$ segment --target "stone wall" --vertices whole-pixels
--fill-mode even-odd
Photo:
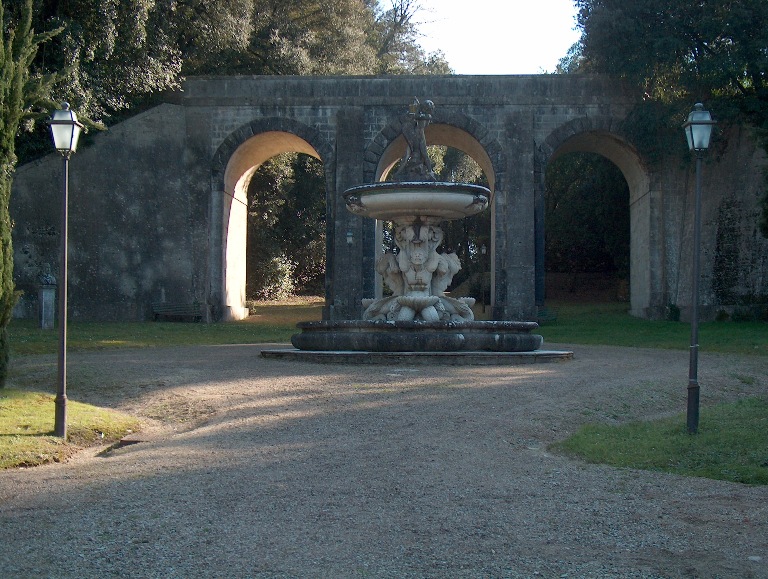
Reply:
[[[250,169],[281,151],[300,151],[320,158],[326,171],[328,238],[325,318],[357,318],[362,297],[374,297],[375,225],[345,210],[342,194],[350,186],[375,181],[403,152],[399,126],[412,97],[431,98],[438,105],[427,141],[463,149],[483,166],[494,194],[492,244],[494,318],[530,319],[544,298],[543,212],[544,174],[548,162],[571,151],[590,151],[603,154],[619,166],[630,184],[632,221],[632,312],[639,316],[662,317],[671,303],[685,312],[689,303],[693,169],[691,159],[671,156],[654,165],[639,156],[620,124],[637,98],[609,78],[576,74],[491,77],[246,77],[190,79],[167,103],[89,138],[72,158],[70,176],[70,306],[73,319],[148,319],[153,301],[204,303],[208,319],[232,319],[243,315],[241,284],[244,243],[237,236],[237,197],[243,198]],[[768,243],[756,231],[757,199],[763,185],[761,170],[767,162],[745,131],[736,130],[719,140],[719,149],[706,157],[702,261],[702,299],[708,313],[768,294]],[[17,285],[26,292],[16,314],[35,316],[37,279],[44,263],[50,263],[57,275],[62,160],[55,153],[17,171],[12,201]]]
[[[768,242],[759,231],[759,200],[765,189],[762,172],[768,165],[763,151],[756,146],[750,129],[737,127],[718,133],[711,149],[705,154],[702,169],[702,226],[700,300],[701,314],[704,319],[712,319],[719,315],[746,314],[751,310],[764,316],[768,309]],[[664,290],[667,304],[680,308],[683,319],[688,319],[691,300],[693,248],[693,226],[695,183],[695,157],[691,155],[683,159],[668,158],[664,162],[663,179],[667,180],[662,219]],[[662,317],[661,307],[654,317]]]
[[[185,124],[184,110],[178,105],[162,105],[104,132],[86,137],[70,161],[69,218],[69,305],[72,318],[100,320],[141,320],[150,317],[150,302],[163,300],[189,302],[206,300],[205,245],[208,196],[201,198],[190,194],[183,165]],[[62,158],[55,154],[18,169],[13,192],[12,213],[14,221],[15,281],[24,294],[17,308],[17,314],[33,316],[36,308],[37,279],[44,263],[51,264],[55,277],[59,275],[60,202],[62,191]]]

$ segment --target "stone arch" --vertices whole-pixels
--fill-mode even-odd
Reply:
[[[656,196],[652,190],[655,178],[637,150],[621,129],[619,120],[612,117],[583,117],[568,122],[551,133],[537,149],[534,166],[536,201],[536,236],[537,304],[543,302],[544,272],[544,175],[547,164],[565,154],[576,152],[588,152],[600,154],[614,163],[620,170],[628,183],[630,194],[630,291],[631,311],[633,315],[645,316],[657,300],[655,295],[660,284],[653,277],[659,269],[653,266],[655,248],[651,245],[653,200]]]
[[[325,171],[327,192],[333,191],[333,159],[332,148],[317,130],[293,119],[281,117],[271,117],[253,121],[230,133],[222,142],[213,156],[211,176],[212,186],[209,229],[209,267],[211,300],[215,318],[227,320],[241,319],[247,315],[245,304],[247,205],[247,189],[251,178],[260,165],[276,155],[286,152],[295,152],[307,154],[321,161]],[[330,212],[330,204],[326,197],[326,206]]]
[[[503,149],[497,140],[493,139],[487,129],[474,119],[458,112],[437,109],[425,132],[427,145],[445,145],[462,151],[476,161],[486,175],[492,195],[495,195],[496,189],[503,181],[506,160]],[[381,179],[405,153],[407,145],[402,133],[402,126],[408,119],[408,115],[401,115],[386,126],[376,135],[366,150],[363,169],[365,183],[373,183]],[[495,220],[494,203],[490,204],[492,230],[489,234],[491,278],[492,288],[495,280],[495,236],[493,232]],[[381,224],[377,223],[374,237],[376,252],[381,249]],[[381,297],[383,289],[378,275],[374,281],[376,297]],[[490,300],[494,301],[493,291]]]

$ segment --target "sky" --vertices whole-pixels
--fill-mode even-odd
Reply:
[[[559,61],[581,35],[575,30],[576,9],[572,0],[418,0],[422,9],[415,17],[423,37],[418,40],[427,53],[441,49],[456,74],[502,75],[507,74],[538,74],[544,72],[553,72]]]

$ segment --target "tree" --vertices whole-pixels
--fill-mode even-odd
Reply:
[[[12,181],[17,161],[15,146],[16,136],[23,121],[34,114],[36,105],[44,103],[53,78],[31,74],[31,67],[39,46],[54,36],[58,31],[36,34],[32,28],[33,0],[23,2],[1,2],[0,7],[0,29],[2,36],[0,47],[0,387],[4,386],[7,375],[9,348],[7,328],[16,299],[13,278],[12,222],[9,212]]]
[[[419,9],[415,0],[394,0],[390,9],[383,9],[377,0],[228,0],[213,3],[203,0],[161,0],[168,18],[167,33],[179,49],[182,59],[182,75],[213,74],[392,74],[436,70],[450,72],[440,53],[426,55],[416,42],[416,29],[412,19]]]
[[[375,57],[373,49],[365,44],[365,30],[369,27],[370,11],[358,0],[231,0],[216,3],[200,0],[184,0],[172,3],[173,24],[171,29],[184,58],[183,74],[345,74],[363,74],[371,71]]]
[[[374,74],[451,74],[452,71],[441,50],[427,55],[418,43],[419,32],[415,19],[421,8],[417,0],[392,0],[389,9],[384,9],[376,1],[368,3],[375,18],[367,35],[368,43],[375,49],[377,65]]]
[[[481,213],[465,218],[445,222],[441,225],[444,235],[442,251],[456,253],[462,264],[462,269],[453,278],[451,289],[455,288],[482,271],[485,266],[480,248],[485,244],[488,252],[491,245],[490,235],[491,211],[490,207]],[[461,150],[444,146],[428,146],[434,169],[439,181],[476,184],[488,187],[487,178],[478,164]],[[479,297],[479,293],[475,291],[474,297]]]
[[[745,122],[755,127],[761,145],[768,152],[768,5],[764,0],[701,0],[694,2],[683,0],[575,0],[579,10],[578,24],[582,31],[580,69],[619,75],[643,90],[647,102],[637,108],[645,120],[657,119],[650,132],[662,132],[668,128],[678,129],[694,101],[707,102],[710,109],[717,110],[719,122]],[[768,190],[763,199],[762,232],[768,237]],[[656,107],[668,111],[665,116],[643,115],[642,107]],[[649,127],[646,121],[636,126]],[[625,49],[616,49],[619,41]]]
[[[743,104],[765,99],[768,82],[764,73],[768,68],[768,4],[762,0],[701,0],[697,2],[678,0],[639,0],[632,2],[617,0],[577,0],[579,26],[582,30],[583,57],[596,71],[618,74],[644,87],[646,94],[655,98],[668,98],[685,93],[703,98],[723,93],[743,100]],[[619,38],[627,50],[616,50],[616,43]]]
[[[177,88],[180,84],[181,54],[168,33],[169,24],[159,0],[69,0],[65,2],[50,0],[36,0],[32,24],[35,29],[57,28],[61,32],[37,53],[30,68],[34,74],[44,74],[49,71],[62,71],[50,92],[71,103],[79,118],[91,126],[103,127],[123,120],[144,106],[151,104],[154,96],[165,90]],[[17,151],[21,162],[31,161],[50,152],[48,129],[44,125],[31,123],[17,140]]]
[[[182,56],[167,32],[168,21],[160,3],[153,0],[69,0],[65,2],[46,1],[41,3],[36,15],[36,25],[43,26],[52,23],[63,28],[61,32],[50,45],[50,49],[40,53],[34,64],[37,69],[67,70],[55,88],[56,92],[67,96],[80,116],[101,120],[126,110],[149,94],[178,87]]]
[[[246,295],[248,299],[276,299],[288,281],[292,290],[316,295],[322,293],[325,269],[325,192],[323,166],[319,161],[307,155],[284,153],[269,160],[256,171],[250,182],[248,192],[249,206]]]

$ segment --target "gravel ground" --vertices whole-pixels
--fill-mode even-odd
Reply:
[[[111,452],[85,451],[66,464],[0,472],[0,576],[75,578],[134,577],[468,577],[768,577],[768,488],[585,464],[547,451],[547,447],[589,421],[623,422],[685,409],[688,352],[576,346],[573,361],[517,367],[404,367],[317,365],[261,359],[258,346],[213,346],[69,354],[69,398],[118,408],[144,417],[148,423],[140,442]],[[702,352],[699,371],[703,405],[768,392],[768,359],[714,355]],[[56,373],[53,357],[27,357],[17,362],[16,373],[44,379]],[[81,386],[102,383],[98,390]]]

